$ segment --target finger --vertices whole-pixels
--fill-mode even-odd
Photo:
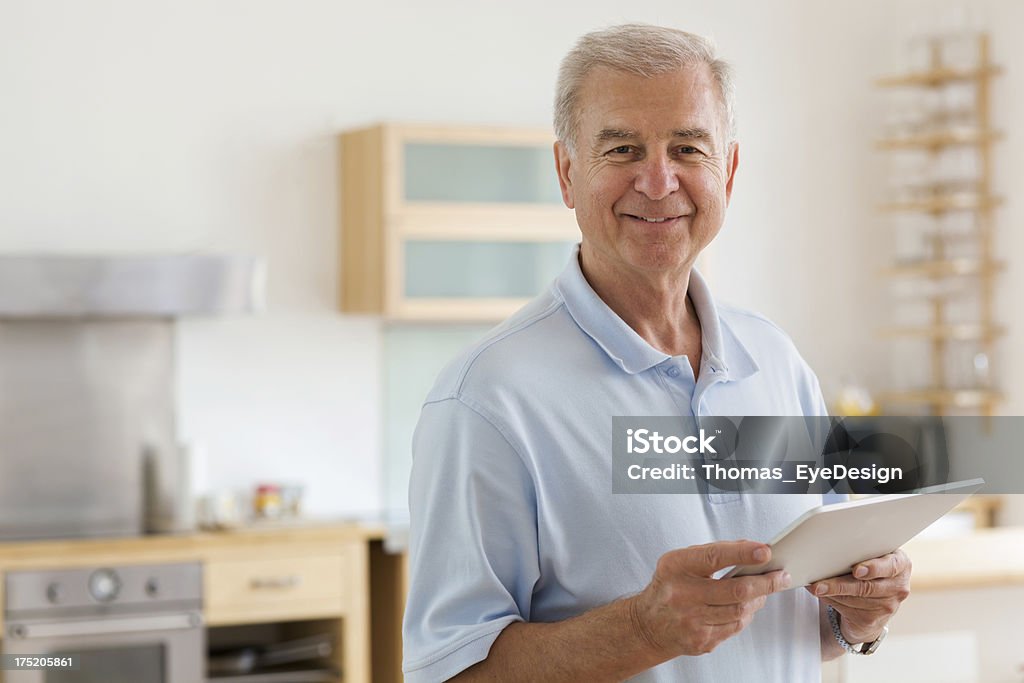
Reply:
[[[706,593],[705,602],[710,605],[727,605],[748,602],[788,588],[792,582],[788,573],[783,570],[777,570],[766,574],[715,580],[709,581],[709,586]]]
[[[705,654],[713,651],[718,645],[739,633],[746,627],[746,620],[736,620],[725,624],[715,625],[709,625],[703,628],[698,636],[700,641],[694,654]]]
[[[766,596],[761,597],[747,602],[727,605],[714,605],[706,607],[702,621],[706,624],[714,626],[729,624],[740,621],[756,612],[766,604]]]
[[[855,597],[843,596],[839,597],[822,598],[821,602],[832,605],[836,610],[853,610],[862,613],[880,613],[889,614],[893,612],[894,606],[893,601]]]
[[[741,540],[718,542],[681,549],[672,554],[677,556],[680,570],[698,576],[707,577],[724,568],[736,565],[756,565],[768,562],[771,556],[770,548],[765,544],[752,541]]]
[[[911,564],[908,556],[900,549],[884,556],[859,563],[853,567],[852,575],[857,579],[866,580],[894,577],[910,570]]]
[[[904,581],[893,578],[885,579],[865,580],[851,579],[846,577],[837,577],[812,584],[807,588],[817,597],[856,597],[868,599],[885,599],[897,596],[904,588]]]

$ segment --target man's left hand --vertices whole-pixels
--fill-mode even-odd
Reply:
[[[871,642],[879,637],[885,625],[910,593],[911,561],[901,549],[887,555],[856,564],[850,574],[819,581],[807,586],[807,590],[840,613],[841,632],[848,642],[855,643]]]

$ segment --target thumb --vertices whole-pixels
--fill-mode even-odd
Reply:
[[[764,543],[746,540],[725,541],[689,547],[678,550],[678,568],[683,572],[703,577],[709,577],[721,569],[736,565],[753,565],[762,564],[770,560],[771,554],[770,548]]]

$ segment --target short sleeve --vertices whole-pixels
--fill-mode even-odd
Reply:
[[[830,414],[817,376],[806,362],[801,357],[799,361],[803,375],[799,383],[798,390],[804,416],[810,416],[826,417]]]
[[[814,435],[814,441],[818,446],[818,453],[824,448],[830,436],[832,424],[831,420],[827,419],[828,413],[827,405],[817,379],[812,373],[813,385],[812,396],[817,397],[812,400],[817,407],[811,414],[819,418],[813,421],[818,429]],[[848,495],[830,490],[822,494],[822,505],[828,505],[847,501]]]
[[[405,680],[409,683],[429,683],[446,680],[487,657],[491,645],[510,622],[529,620],[532,593],[539,576],[535,487],[519,454],[490,416],[455,397],[425,404],[413,440],[413,463],[410,484],[410,584],[403,627]]]

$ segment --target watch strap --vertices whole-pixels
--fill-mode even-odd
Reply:
[[[847,652],[851,654],[862,655],[869,655],[875,652],[888,633],[888,626],[883,627],[881,634],[875,640],[860,644],[859,647],[848,642],[843,635],[841,631],[838,612],[830,605],[826,605],[826,609],[833,634],[840,646]]]

